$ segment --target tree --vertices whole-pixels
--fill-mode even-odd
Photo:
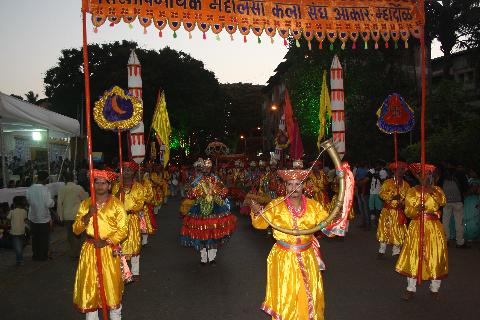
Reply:
[[[25,96],[28,102],[32,104],[37,104],[38,100],[38,94],[36,94],[32,91],[30,91],[26,93]]]
[[[443,77],[448,80],[451,79],[450,71],[451,65],[451,55],[454,48],[467,48],[479,46],[480,34],[480,9],[478,0],[444,0],[440,1],[426,1],[427,41],[437,38],[441,44],[441,49],[444,55]]]
[[[219,84],[213,72],[206,70],[203,63],[182,52],[167,48],[157,51],[137,48],[137,43],[125,41],[99,45],[95,44],[89,45],[89,61],[91,85],[91,97],[92,105],[102,93],[115,85],[127,89],[127,74],[126,65],[132,48],[136,48],[136,53],[142,65],[144,120],[147,136],[149,130],[159,88],[165,91],[168,110],[172,127],[178,132],[182,132],[182,136],[193,145],[192,151],[202,152],[209,141],[215,137],[222,136],[223,129],[222,121],[212,121],[212,115],[223,115],[224,101],[224,96]],[[63,50],[57,65],[48,70],[44,78],[45,92],[52,105],[51,110],[79,119],[84,116],[83,107],[84,101],[83,62],[81,49],[72,48]],[[113,154],[110,141],[105,139],[105,135],[94,123],[93,128],[94,150],[105,150]]]

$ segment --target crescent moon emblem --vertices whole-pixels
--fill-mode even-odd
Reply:
[[[127,112],[123,110],[118,106],[116,98],[118,97],[115,95],[113,95],[111,101],[112,105],[112,109],[118,114],[123,114]]]

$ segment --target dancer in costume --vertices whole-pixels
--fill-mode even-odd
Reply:
[[[400,254],[400,251],[407,234],[406,219],[404,212],[404,204],[406,194],[410,187],[408,183],[403,178],[405,172],[408,168],[408,164],[404,162],[399,161],[389,164],[389,169],[394,175],[394,177],[385,181],[382,185],[379,196],[385,202],[381,212],[377,229],[377,238],[380,244],[377,257],[380,259],[385,256],[387,245],[392,245],[392,256]]]
[[[157,171],[160,166],[156,165],[153,165],[153,169],[150,175],[150,179],[153,183],[154,195],[153,204],[154,202],[154,213],[157,214],[161,208],[163,203],[164,193],[164,187],[162,179],[158,173],[157,172]]]
[[[143,210],[141,214],[141,219],[143,218],[144,224],[140,219],[141,225],[142,238],[141,242],[142,246],[148,245],[148,236],[154,234],[157,228],[155,218],[153,213],[155,204],[154,199],[154,189],[153,184],[147,172],[143,175],[143,179],[140,182],[144,188],[145,201]]]
[[[202,266],[209,263],[214,265],[218,248],[228,241],[236,226],[236,217],[230,213],[230,203],[226,197],[227,191],[222,182],[214,175],[210,173],[212,164],[211,160],[208,159],[204,162],[203,173],[197,177],[192,184],[192,188],[188,193],[188,197],[195,200],[187,215],[183,219],[183,224],[181,230],[181,242],[184,246],[193,247],[200,252]]]
[[[122,250],[127,260],[131,260],[131,270],[133,275],[132,280],[135,281],[140,281],[140,262],[141,240],[141,233],[140,220],[143,213],[146,197],[147,199],[148,194],[142,184],[134,180],[135,173],[138,169],[138,165],[134,161],[129,162],[123,162],[123,189],[120,189],[118,185],[113,187],[114,193],[123,203],[128,215],[127,219],[128,223],[128,236],[122,243]]]
[[[191,189],[191,185],[195,180],[201,173],[204,163],[203,159],[199,158],[193,165],[194,170],[186,179],[185,192],[185,196],[182,200],[180,206],[180,212],[182,216],[185,216],[188,212],[196,200],[188,198],[188,193]]]
[[[309,176],[307,184],[309,187],[312,196],[310,197],[312,198],[325,206],[330,203],[330,198],[328,194],[328,186],[329,188],[328,178],[324,171],[322,170],[322,166],[321,162],[317,160],[312,165],[312,170]]]
[[[421,165],[417,163],[409,166],[410,169],[420,182],[420,185],[410,188],[407,192],[405,200],[405,213],[408,218],[412,219],[408,229],[408,234],[397,262],[396,267],[396,271],[406,276],[408,285],[407,290],[402,299],[407,300],[412,299],[416,290],[416,284],[419,268],[419,262],[421,262],[421,280],[431,280],[430,291],[433,298],[438,299],[438,293],[441,283],[441,279],[448,275],[448,254],[444,230],[440,219],[441,213],[440,208],[445,205],[446,201],[445,195],[441,188],[437,186],[433,186],[432,177],[435,170],[435,166],[426,164],[425,169],[428,174],[425,178],[421,178]],[[424,200],[422,205],[421,198],[422,185],[424,189]],[[421,231],[421,222],[420,220],[423,213],[424,227]],[[421,247],[421,239],[423,243]]]
[[[94,170],[94,179],[98,224],[99,240],[94,240],[94,229],[93,225],[91,199],[89,198],[83,201],[80,206],[73,225],[73,232],[78,235],[86,231],[87,238],[82,247],[74,285],[73,302],[76,308],[86,315],[87,320],[98,320],[98,310],[102,306],[97,277],[98,278],[95,252],[95,248],[100,248],[104,289],[106,298],[106,304],[110,311],[110,320],[116,320],[121,319],[121,306],[124,286],[122,276],[120,257],[117,253],[119,243],[126,238],[128,229],[127,224],[127,214],[120,200],[109,194],[111,183],[115,178],[116,174],[108,171]]]
[[[293,236],[274,230],[273,235],[277,241],[270,253],[267,260],[267,284],[265,300],[261,308],[274,319],[305,320],[324,320],[324,297],[322,277],[320,271],[324,266],[320,256],[318,240],[312,235]],[[328,217],[328,212],[323,205],[314,200],[306,198],[303,194],[303,188],[302,181],[308,176],[309,170],[279,170],[278,174],[285,182],[288,197],[281,197],[274,200],[267,205],[264,214],[269,220],[281,227],[291,229],[307,229],[316,226]],[[263,230],[269,226],[259,213],[262,209],[258,203],[251,202],[252,209],[251,216],[253,227]]]

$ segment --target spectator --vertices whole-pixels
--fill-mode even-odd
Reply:
[[[48,259],[49,243],[50,229],[52,222],[49,208],[52,208],[55,204],[47,187],[45,186],[48,182],[48,173],[45,171],[39,171],[38,176],[38,183],[34,184],[27,189],[26,196],[30,206],[28,214],[28,217],[31,223],[32,240],[33,260],[44,261]]]
[[[445,231],[447,241],[451,239],[450,230],[450,222],[452,214],[453,214],[455,222],[455,229],[456,247],[464,249],[470,247],[465,243],[464,236],[464,231],[463,220],[464,214],[463,197],[461,185],[458,181],[459,174],[454,172],[451,168],[446,170],[442,188],[446,196],[446,204],[443,210],[443,216],[442,221]]]
[[[376,223],[379,217],[381,211],[383,207],[383,203],[379,196],[379,195],[383,181],[387,178],[387,174],[386,170],[382,166],[382,162],[377,162],[374,168],[370,169],[368,175],[370,182],[370,190],[369,203],[370,217],[371,221]]]
[[[9,212],[7,217],[11,222],[11,226],[10,233],[12,237],[12,244],[16,254],[16,265],[19,266],[24,264],[23,257],[23,251],[25,236],[25,229],[27,218],[27,213],[26,208],[27,204],[24,196],[17,196],[13,198],[13,202],[15,209]]]
[[[64,221],[67,229],[67,237],[70,247],[70,255],[72,259],[78,258],[80,252],[81,240],[80,236],[75,235],[72,228],[77,212],[81,202],[88,197],[88,193],[79,185],[73,182],[73,174],[69,173],[65,173],[65,180],[67,184],[59,189],[57,204],[57,213],[60,221]]]
[[[363,163],[357,167],[355,173],[356,193],[357,205],[363,219],[362,228],[363,226],[366,230],[370,230],[371,223],[370,222],[370,216],[368,210],[368,178],[367,176],[368,172],[366,163]]]

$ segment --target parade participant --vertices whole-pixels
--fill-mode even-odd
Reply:
[[[380,259],[385,256],[387,245],[392,245],[392,256],[400,254],[401,247],[406,237],[407,231],[405,215],[403,209],[406,194],[410,187],[408,183],[403,180],[404,173],[408,168],[408,164],[404,162],[399,161],[389,164],[389,170],[394,174],[393,178],[385,180],[382,186],[379,194],[380,198],[385,202],[380,215],[377,231],[377,239],[380,244],[377,257]]]
[[[383,204],[380,198],[379,193],[383,182],[387,177],[387,172],[382,167],[382,163],[378,160],[375,167],[370,169],[367,175],[368,175],[370,182],[370,188],[369,203],[368,203],[370,215],[370,222],[375,224],[378,223],[379,214],[383,206]]]
[[[111,183],[115,178],[116,173],[100,170],[93,170],[96,201],[96,208],[92,207],[90,198],[83,201],[80,206],[73,225],[73,232],[78,235],[86,231],[87,238],[82,247],[76,274],[73,296],[73,303],[80,312],[86,313],[86,320],[98,320],[98,310],[102,306],[97,277],[98,278],[95,252],[95,248],[100,248],[103,280],[107,308],[110,310],[110,320],[121,320],[122,298],[124,286],[122,276],[120,257],[115,252],[120,242],[126,238],[128,230],[126,212],[120,200],[109,194]],[[94,240],[93,210],[97,210],[99,240]]]
[[[423,179],[421,176],[421,164],[412,164],[408,167],[420,182],[420,185],[410,188],[407,192],[405,199],[405,213],[408,218],[412,219],[408,229],[408,233],[396,265],[396,271],[401,274],[406,275],[408,284],[407,290],[402,298],[406,300],[412,299],[416,291],[416,283],[419,272],[419,263],[421,263],[421,273],[420,275],[422,280],[431,280],[430,288],[430,292],[433,298],[438,299],[438,293],[441,283],[441,279],[447,276],[448,272],[448,255],[445,234],[440,219],[441,213],[440,208],[445,205],[446,201],[445,195],[441,188],[433,185],[433,181],[432,177],[435,170],[433,165],[425,164],[425,169],[427,174]],[[424,191],[424,199],[423,204],[421,201],[422,186]],[[421,225],[422,213],[424,223],[423,230],[421,230]]]
[[[185,191],[185,195],[184,199],[182,199],[180,206],[180,212],[182,216],[185,216],[188,212],[195,201],[193,199],[189,199],[187,195],[188,195],[188,193],[191,189],[191,183],[201,174],[202,168],[204,164],[203,159],[199,158],[193,165],[194,170],[193,171],[191,175],[187,177],[186,182]]]
[[[328,194],[328,188],[329,184],[328,181],[328,177],[322,169],[322,163],[318,160],[312,163],[312,170],[309,176],[309,181],[312,185],[312,189],[313,199],[325,205],[330,204],[330,198]]]
[[[183,218],[183,222],[181,230],[181,242],[184,246],[193,247],[200,252],[202,266],[208,263],[214,265],[218,248],[229,240],[236,227],[236,217],[231,214],[229,201],[226,197],[227,191],[222,182],[214,175],[210,173],[212,165],[211,160],[207,159],[204,163],[202,174],[198,176],[192,184],[192,188],[188,193],[188,197],[195,200],[187,215]]]
[[[309,319],[324,320],[324,297],[322,277],[320,271],[324,267],[320,257],[318,242],[316,238],[312,235],[293,236],[274,230],[273,235],[277,241],[270,253],[267,260],[267,283],[265,300],[261,308],[274,319],[293,319],[298,320]],[[323,205],[314,200],[306,198],[303,194],[303,187],[302,183],[308,175],[308,170],[279,170],[278,174],[286,183],[287,196],[278,198],[269,203],[263,213],[267,219],[274,222],[280,227],[300,230],[315,227],[329,216]],[[264,229],[268,227],[267,223],[259,213],[263,209],[257,202],[251,202],[252,209],[251,216],[253,226],[258,229]]]
[[[135,281],[140,281],[140,260],[141,240],[140,217],[142,210],[143,212],[146,197],[145,190],[141,183],[134,180],[135,173],[138,169],[138,165],[135,162],[132,161],[128,162],[123,162],[123,189],[116,187],[112,188],[115,190],[114,194],[121,200],[128,215],[127,219],[128,225],[128,236],[122,243],[122,250],[127,260],[131,260],[131,271],[133,275],[132,280]]]
[[[333,195],[328,206],[327,205],[328,211],[331,211],[334,207],[336,203],[338,198],[339,186],[339,178],[336,176],[333,180],[331,186],[332,192],[333,190]],[[352,206],[348,214],[348,218],[345,231],[347,233],[349,229],[349,225],[351,220],[355,219],[356,214],[355,213],[354,207]],[[345,234],[345,237],[337,237],[339,238],[341,242],[346,236]]]
[[[154,213],[158,215],[158,212],[161,208],[163,203],[164,193],[164,189],[163,182],[160,176],[157,172],[157,171],[160,166],[154,164],[152,172],[150,174],[150,179],[153,184],[153,192],[154,200],[153,198],[154,209]]]
[[[142,185],[144,189],[144,193],[145,199],[144,207],[140,217],[142,237],[141,243],[143,247],[148,244],[148,236],[154,234],[157,228],[155,218],[153,214],[154,206],[154,191],[153,184],[147,171],[143,176],[143,180],[139,181]],[[144,222],[142,224],[142,217]]]

